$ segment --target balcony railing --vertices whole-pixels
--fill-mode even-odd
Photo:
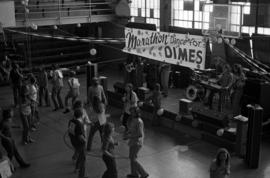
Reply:
[[[51,3],[32,3],[26,6],[22,4],[16,4],[15,16],[17,23],[20,22],[25,24],[30,23],[33,21],[37,22],[49,20],[53,20],[59,24],[64,24],[63,20],[71,19],[80,18],[85,20],[89,22],[95,21],[98,19],[91,17],[96,16],[111,16],[115,14],[112,7],[112,3],[106,2],[85,3],[80,1],[70,1],[66,3],[62,0],[57,1],[59,2]]]

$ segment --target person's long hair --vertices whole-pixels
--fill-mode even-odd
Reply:
[[[223,148],[221,148],[217,151],[216,158],[216,162],[217,166],[220,166],[221,164],[220,155],[224,153],[225,153],[226,157],[225,164],[227,167],[230,163],[230,155],[227,149]]]
[[[243,67],[239,64],[235,64],[234,67],[234,73],[239,76],[244,75]]]
[[[133,85],[131,83],[127,83],[126,85],[129,89],[129,93],[127,91],[126,92],[127,96],[129,94],[130,96],[130,101],[132,99]]]
[[[101,99],[100,101],[99,97],[95,96],[93,98],[93,110],[97,113],[101,113],[102,112],[102,108],[101,103],[102,105]]]
[[[103,139],[108,139],[112,134],[114,126],[114,124],[110,122],[109,122],[105,124],[103,128],[103,135],[102,133]]]
[[[73,110],[80,108],[83,108],[83,102],[80,100],[76,100],[73,105]]]

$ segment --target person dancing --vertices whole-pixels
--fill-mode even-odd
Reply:
[[[114,153],[114,146],[117,145],[112,136],[114,132],[114,125],[111,123],[106,123],[104,126],[103,130],[102,149],[103,153],[102,158],[107,168],[102,177],[103,178],[117,178],[117,171],[115,158]]]
[[[64,108],[61,96],[61,91],[64,85],[63,84],[63,75],[61,71],[59,70],[57,65],[53,65],[52,68],[52,93],[51,97],[55,107],[54,111],[58,111],[56,110]]]
[[[68,80],[69,91],[68,92],[65,98],[65,102],[66,110],[62,113],[66,113],[70,112],[70,109],[68,105],[68,101],[71,97],[72,99],[72,106],[78,97],[80,93],[79,90],[80,84],[78,78],[75,77],[76,75],[75,71],[71,71],[70,74],[71,75],[69,79]]]
[[[131,116],[132,118],[130,126],[130,130],[128,134],[124,139],[129,139],[129,143],[128,141],[129,147],[129,156],[130,162],[131,172],[132,173],[127,175],[128,178],[138,178],[140,175],[140,178],[145,178],[149,177],[149,175],[145,170],[141,164],[137,161],[137,156],[143,145],[144,135],[144,124],[141,118],[140,117],[140,109],[137,107],[131,107],[130,110]]]
[[[93,100],[93,104],[92,121],[92,125],[89,133],[87,147],[87,151],[91,151],[92,147],[92,143],[94,135],[95,134],[97,130],[99,130],[101,138],[102,141],[102,134],[103,126],[106,122],[105,106],[104,102],[103,104],[99,98],[100,97],[94,96]]]
[[[78,178],[87,178],[85,175],[85,171],[86,155],[85,146],[86,142],[84,128],[83,124],[81,121],[81,117],[83,116],[83,112],[82,109],[76,109],[74,112],[74,119],[70,120],[68,126],[68,132],[72,142],[73,147],[74,145],[75,151],[78,155],[76,162],[75,173],[77,170],[79,171],[78,176]]]
[[[123,98],[122,99],[124,103],[124,112],[122,118],[122,124],[125,128],[125,132],[129,131],[128,130],[128,120],[130,117],[130,108],[133,107],[137,107],[138,98],[136,93],[133,90],[133,85],[131,83],[127,83],[129,84],[126,84],[125,91],[126,91]]]

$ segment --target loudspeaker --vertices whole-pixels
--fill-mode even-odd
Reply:
[[[209,123],[218,127],[222,127],[223,128],[228,126],[228,121],[227,114],[220,112],[208,109],[207,109],[200,107],[193,107],[191,111],[192,114],[194,119],[197,120],[204,122]]]
[[[270,95],[270,84],[262,82],[261,82],[258,80],[254,80],[248,79],[244,87],[243,95],[241,105],[242,110],[241,112],[244,116],[248,117],[248,111],[247,104],[253,104],[251,105],[257,104],[261,106],[264,110],[263,115],[263,121],[266,121],[270,116],[270,99],[269,101]]]
[[[191,101],[187,99],[183,98],[179,100],[179,114],[187,115],[190,114],[190,110],[192,102],[193,101]]]
[[[260,149],[261,138],[262,130],[263,112],[263,108],[258,105],[249,105],[247,106],[248,112],[248,133],[247,137],[246,154],[245,160],[249,168],[255,169],[258,168],[259,165]]]
[[[98,74],[98,68],[97,64],[91,64],[87,65],[86,69],[87,85],[87,89],[91,86],[92,80],[95,76],[96,78]]]

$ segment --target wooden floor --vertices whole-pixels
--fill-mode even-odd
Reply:
[[[169,130],[162,128],[153,128],[146,123],[146,133],[145,144],[139,155],[139,160],[150,174],[150,178],[205,178],[209,177],[208,169],[212,159],[215,157],[215,153],[218,148],[215,146],[190,136],[184,133],[180,134],[173,133]],[[18,128],[13,129],[16,142],[21,153],[25,159],[31,163],[31,167],[27,169],[20,169],[18,166],[13,178],[75,178],[78,176],[73,173],[74,165],[71,160],[72,151],[65,142],[65,140],[69,143],[65,136],[68,120],[72,117],[71,113],[63,115],[62,111],[52,112],[52,108],[40,107],[41,122],[36,132],[30,133],[37,142],[26,146],[21,145],[21,137],[22,129]],[[242,160],[233,156],[231,163],[231,178],[270,178],[270,158],[269,154],[270,148],[269,140],[262,143],[260,166],[258,170],[248,170]],[[93,151],[87,154],[87,175],[91,178],[100,178],[105,170],[105,166],[100,156],[100,142],[99,135],[96,133],[93,146]],[[116,154],[123,159],[117,159],[117,165],[119,178],[123,178],[130,173],[129,160],[125,158],[128,154],[128,147],[126,142],[121,140],[121,136],[115,135],[120,142],[119,146],[116,149]],[[12,93],[10,87],[0,87],[0,106],[12,105]],[[115,123],[117,128],[119,125],[120,110],[111,106],[106,111],[112,116],[108,119]],[[121,80],[121,73],[113,72],[102,73],[109,78],[109,89],[112,89],[112,83],[117,80]],[[164,105],[169,106],[176,111],[178,111],[178,103],[175,98],[176,96],[171,96],[162,102]],[[82,85],[81,90],[83,99],[85,88],[85,77],[80,77]],[[20,125],[20,118],[16,115],[14,119],[14,125]],[[183,92],[179,91],[180,95],[183,95]],[[65,89],[63,96],[66,92]]]

